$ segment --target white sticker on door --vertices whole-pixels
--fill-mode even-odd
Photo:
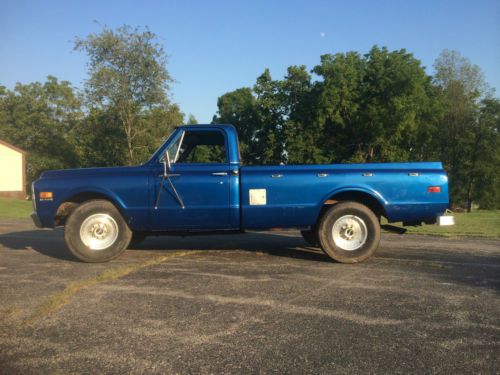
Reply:
[[[249,192],[249,197],[250,205],[266,205],[267,201],[266,196],[266,189],[250,189]]]

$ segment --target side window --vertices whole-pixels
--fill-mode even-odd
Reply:
[[[200,130],[198,131],[186,131],[182,140],[177,161],[179,163],[227,163],[225,138],[222,132],[214,130],[206,131]]]

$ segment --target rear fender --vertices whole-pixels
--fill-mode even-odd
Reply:
[[[346,186],[348,187],[343,187],[335,189],[327,194],[322,198],[321,205],[325,204],[327,200],[338,194],[348,192],[359,192],[367,194],[371,196],[377,200],[381,205],[385,207],[389,202],[378,192],[369,188],[356,186],[357,187],[351,186]]]
[[[366,187],[354,186],[345,186],[333,190],[329,192],[329,193],[322,197],[320,205],[317,208],[317,217],[320,217],[325,207],[335,202],[331,200],[335,198],[334,197],[344,193],[361,193],[371,198],[376,201],[380,205],[383,210],[383,214],[385,215],[385,208],[388,202],[380,193],[376,191]]]

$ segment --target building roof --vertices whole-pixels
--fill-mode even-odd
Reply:
[[[27,152],[7,142],[0,139],[0,145],[4,145],[4,146],[21,153],[23,154],[27,154]]]

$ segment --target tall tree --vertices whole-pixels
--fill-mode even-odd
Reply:
[[[75,149],[78,154],[80,163],[79,167],[97,167],[118,166],[123,165],[124,157],[127,152],[127,144],[120,124],[120,120],[117,116],[116,112],[97,108],[91,108],[87,113],[85,117],[73,130],[76,145]]]
[[[366,66],[365,62],[358,52],[348,52],[344,54],[339,53],[334,55],[328,54],[321,56],[321,63],[313,68],[313,72],[323,80],[316,83],[318,96],[318,105],[316,115],[319,125],[317,131],[321,132],[323,152],[329,162],[338,162],[363,158],[363,156],[353,156],[356,152],[362,153],[366,143],[362,138],[362,133],[358,130],[361,124],[362,89]]]
[[[318,95],[317,88],[311,81],[311,77],[305,66],[292,66],[287,69],[287,74],[280,85],[280,95],[283,107],[285,148],[287,163],[292,164],[309,163],[307,164],[326,162],[322,146],[322,141],[321,128],[315,114],[317,110]]]
[[[266,69],[257,79],[253,89],[256,96],[256,104],[257,108],[259,129],[254,133],[255,141],[255,158],[261,164],[280,164],[286,161],[284,128],[285,122],[283,102],[281,94],[281,81],[272,79],[269,69]]]
[[[500,209],[500,177],[498,173],[500,166],[500,100],[491,98],[483,100],[480,104],[479,117],[473,131],[472,146],[469,154],[466,191],[467,201],[467,209],[470,212],[473,201],[477,202],[481,208],[490,209]]]
[[[355,52],[322,56],[320,65],[316,66],[313,71],[321,77],[319,94],[318,119],[322,128],[326,154],[331,161],[354,161],[359,162],[382,161],[406,161],[415,156],[413,151],[417,145],[417,130],[425,120],[430,102],[427,92],[431,90],[431,82],[420,62],[404,50],[394,51],[374,46],[367,55],[361,56]]]
[[[481,98],[488,97],[490,90],[479,67],[473,64],[466,58],[462,56],[456,51],[444,50],[436,60],[434,65],[435,71],[434,81],[441,91],[444,105],[444,113],[436,137],[441,147],[440,159],[443,161],[449,172],[452,197],[454,204],[460,205],[464,203],[470,212],[473,197],[472,193],[475,177],[476,160],[475,151],[479,144],[478,134],[482,132],[478,124]]]
[[[89,57],[89,78],[86,82],[85,87],[87,98],[91,107],[107,111],[114,111],[125,136],[127,153],[126,160],[129,165],[136,163],[142,158],[136,154],[141,145],[141,138],[150,131],[151,125],[148,121],[142,121],[141,116],[159,107],[169,106],[168,93],[172,79],[166,67],[167,59],[163,47],[158,43],[156,35],[147,29],[143,30],[126,26],[113,30],[105,27],[100,33],[89,35],[85,38],[77,38],[75,42],[75,50],[86,52]]]

